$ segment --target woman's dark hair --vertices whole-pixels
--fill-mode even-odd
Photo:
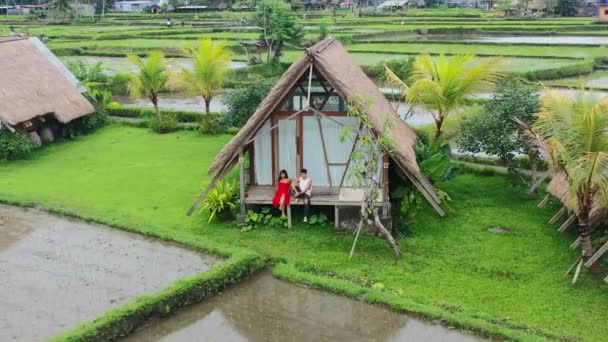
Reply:
[[[280,170],[278,180],[279,182],[282,178],[281,177],[282,174],[285,174],[285,178],[288,179],[289,179],[289,177],[287,172],[284,168],[283,170]]]

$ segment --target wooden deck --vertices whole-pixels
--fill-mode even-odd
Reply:
[[[363,194],[362,190],[349,188],[345,188],[313,187],[311,202],[311,206],[338,206],[336,207],[360,206],[363,199]],[[275,193],[276,188],[272,186],[250,186],[245,193],[245,204],[272,204],[272,199]],[[292,198],[291,205],[302,205],[304,200]],[[377,202],[378,206],[384,206],[383,202],[380,197]]]

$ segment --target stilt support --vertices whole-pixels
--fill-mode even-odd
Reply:
[[[539,208],[544,208],[550,200],[551,194],[547,194],[543,199],[537,206]]]
[[[574,214],[572,214],[560,227],[558,230],[558,231],[560,234],[565,232],[572,224],[576,219],[576,215]]]
[[[291,206],[287,206],[287,212],[288,228],[291,229],[292,227],[292,219]]]
[[[554,224],[557,223],[560,218],[567,212],[567,208],[564,206],[550,219],[548,223],[550,224]]]

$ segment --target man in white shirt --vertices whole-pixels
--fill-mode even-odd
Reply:
[[[304,223],[308,222],[308,219],[310,207],[310,201],[312,190],[312,180],[308,176],[306,169],[302,169],[300,177],[296,179],[293,185],[293,189],[295,192],[295,197],[299,199],[303,199],[304,203]]]

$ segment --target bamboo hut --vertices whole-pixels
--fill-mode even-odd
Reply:
[[[340,135],[345,125],[355,125],[355,119],[347,115],[347,102],[363,97],[370,100],[364,104],[360,101],[352,102],[369,116],[370,121],[375,128],[374,135],[381,131],[386,115],[395,118],[395,125],[390,133],[395,143],[395,151],[378,161],[378,179],[383,188],[378,204],[387,215],[390,204],[389,176],[394,170],[412,183],[439,214],[444,215],[435,189],[422,174],[417,164],[413,147],[416,140],[415,132],[404,122],[399,119],[394,108],[338,41],[332,38],[328,38],[309,48],[282,76],[245,125],[217,156],[209,169],[212,179],[206,190],[190,210],[189,215],[200,203],[208,191],[236,165],[240,165],[241,214],[245,214],[247,205],[270,204],[273,195],[275,183],[280,169],[285,169],[291,175],[296,175],[299,169],[306,168],[313,181],[314,187],[312,206],[334,206],[338,225],[339,208],[360,206],[364,192],[354,188],[349,175],[351,157],[359,137],[353,137],[341,142]],[[244,156],[249,158],[249,170],[244,169]]]
[[[52,140],[53,135],[52,128],[89,114],[93,112],[94,108],[91,104],[82,94],[86,90],[61,62],[55,57],[41,41],[36,38],[16,37],[0,37],[0,66],[2,73],[0,80],[0,122],[1,126],[28,134],[34,140]]]

